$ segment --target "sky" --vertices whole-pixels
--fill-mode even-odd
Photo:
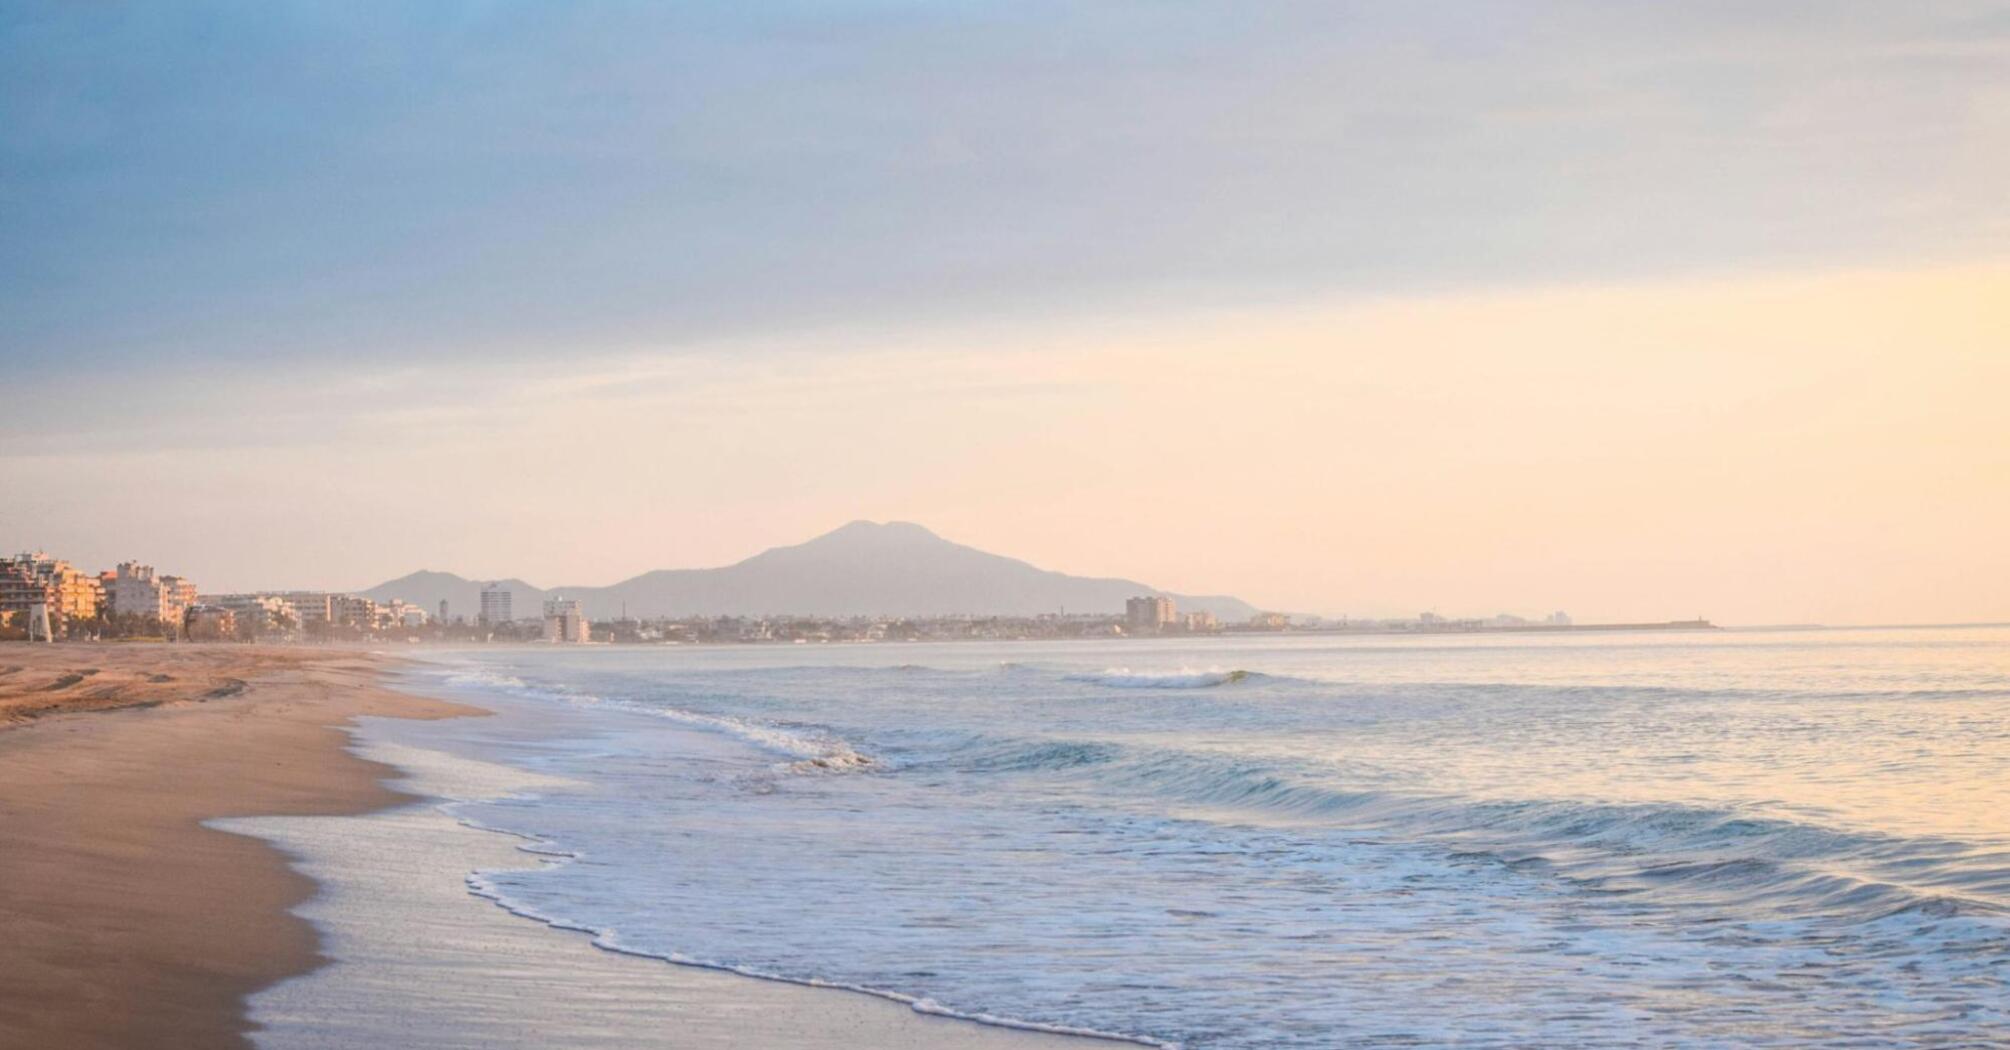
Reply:
[[[949,538],[1051,567],[1333,616],[1571,612],[1576,618],[1863,623],[2010,620],[2010,196],[2010,10],[1999,4],[982,3],[81,5],[0,3],[0,547],[46,549],[93,568],[136,557],[214,588],[367,586],[422,567],[559,585],[609,583],[649,569],[721,564],[858,519],[921,521]]]

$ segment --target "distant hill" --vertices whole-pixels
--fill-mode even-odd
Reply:
[[[480,594],[484,586],[491,581],[467,579],[452,573],[422,570],[357,593],[383,602],[395,598],[421,606],[430,614],[436,612],[441,599],[448,600],[450,615],[475,619],[480,609]],[[497,582],[512,593],[512,612],[514,616],[531,617],[539,615],[546,592],[520,579],[511,578]]]
[[[915,523],[857,521],[801,544],[771,549],[732,565],[706,569],[656,570],[610,586],[542,589],[516,579],[502,581],[512,591],[513,613],[520,617],[536,616],[547,596],[578,599],[589,618],[608,619],[626,612],[631,617],[798,614],[820,616],[880,615],[913,617],[962,614],[1031,615],[1055,612],[1117,614],[1130,596],[1168,593],[1135,581],[1066,575],[948,541]],[[444,572],[422,571],[359,592],[380,602],[397,598],[432,610],[445,597],[453,615],[475,616],[483,583]],[[1233,597],[1172,595],[1181,611],[1209,611],[1226,621],[1248,619],[1257,609]]]

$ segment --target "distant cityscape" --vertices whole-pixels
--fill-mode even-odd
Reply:
[[[1121,614],[1059,612],[1033,616],[706,616],[588,619],[578,600],[547,596],[529,616],[519,613],[510,587],[485,584],[475,611],[454,610],[444,598],[432,609],[395,599],[380,601],[357,594],[298,590],[205,594],[192,580],[131,560],[94,575],[41,551],[0,558],[0,639],[139,639],[264,642],[396,641],[417,643],[545,642],[557,644],[703,644],[1129,638],[1247,633],[1438,633],[1620,629],[1706,629],[1714,626],[1705,620],[1579,626],[1561,611],[1536,621],[1506,613],[1489,618],[1453,619],[1426,612],[1414,618],[1350,619],[1260,612],[1243,621],[1223,623],[1212,611],[1181,611],[1173,597],[1150,593],[1129,598]]]

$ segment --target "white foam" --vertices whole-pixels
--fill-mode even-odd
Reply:
[[[505,688],[520,689],[525,688],[525,684],[520,678],[478,668],[453,671],[444,678],[450,685],[481,688]]]
[[[1068,676],[1070,680],[1121,688],[1204,688],[1228,684],[1246,679],[1250,673],[1246,671],[1214,667],[1203,670],[1184,667],[1175,671],[1133,671],[1128,668],[1109,668],[1100,673],[1087,673]]]
[[[976,1023],[995,1028],[1156,1047],[1162,1050],[1182,1050],[1180,1044],[1145,1037],[1082,1027],[1050,1024],[1005,1017],[979,1011],[958,1011],[929,998],[815,977],[798,977],[747,966],[695,957],[679,952],[644,949],[624,944],[617,931],[543,912],[503,893],[490,878],[493,872],[475,872],[467,878],[470,893],[491,901],[511,914],[558,929],[589,934],[595,946],[613,953],[800,987],[850,992],[905,1005],[916,1013]]]
[[[823,769],[866,768],[874,766],[874,759],[856,752],[847,742],[827,735],[798,732],[727,716],[714,716],[667,706],[623,703],[615,705],[621,708],[725,733],[767,749],[796,757],[800,762],[791,764]]]
[[[482,669],[453,671],[446,679],[450,684],[489,690],[501,690],[517,695],[558,699],[579,706],[613,708],[670,720],[702,729],[719,732],[797,760],[777,767],[783,771],[799,773],[856,772],[882,768],[878,760],[855,750],[849,743],[826,734],[800,732],[728,716],[715,716],[664,705],[614,700],[562,687],[532,687],[518,677]]]
[[[583,787],[578,781],[379,739],[370,739],[358,729],[352,750],[371,760],[398,767],[402,775],[394,782],[405,791],[445,801],[473,801],[498,799],[538,791]]]
[[[939,1027],[923,1008],[897,1009],[882,996],[834,996],[812,991],[817,982],[752,981],[716,967],[643,965],[612,936],[559,917],[538,917],[543,926],[593,933],[596,941],[562,936],[506,915],[487,880],[502,871],[569,863],[575,855],[546,842],[494,830],[451,814],[461,803],[568,787],[571,781],[375,738],[365,725],[355,750],[405,769],[404,788],[424,787],[435,801],[364,816],[227,818],[208,822],[218,829],[265,839],[285,850],[321,890],[296,911],[319,928],[330,965],[263,990],[250,997],[251,1040],[262,1050],[339,1050],[359,1046],[395,1046],[405,1050],[542,1050],[553,1045],[585,1050],[674,1045],[682,1050],[826,1047],[840,1030],[851,1043],[909,1050],[940,1046],[1008,1050],[1036,1047],[996,1026]]]

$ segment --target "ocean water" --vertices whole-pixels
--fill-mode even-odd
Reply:
[[[463,819],[529,837],[554,864],[476,874],[472,887],[519,914],[586,930],[621,951],[888,994],[929,1010],[1197,1048],[1384,1046],[1969,1046],[2010,1044],[2010,628],[1379,637],[1275,637],[1136,642],[474,650],[438,656],[414,676],[423,688],[497,704],[503,717],[451,723],[462,747],[581,786],[462,807]]]

